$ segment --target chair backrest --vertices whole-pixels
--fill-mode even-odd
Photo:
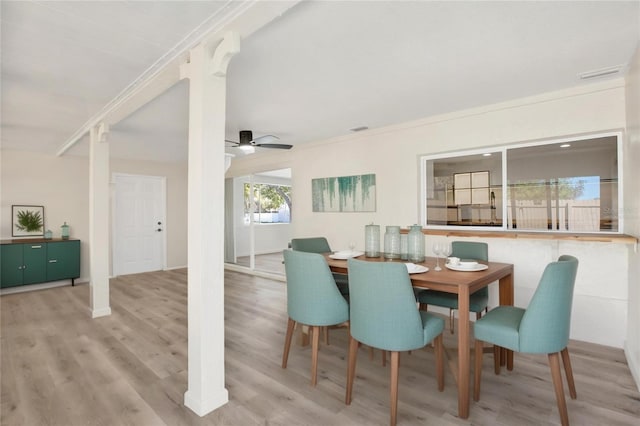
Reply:
[[[313,237],[309,238],[296,238],[291,240],[291,246],[292,250],[314,253],[326,253],[331,251],[328,241],[325,237]]]
[[[454,241],[452,244],[452,256],[457,257],[461,259],[471,259],[484,261],[488,261],[488,244],[483,242]]]
[[[402,263],[371,262],[348,259],[350,306],[350,332],[355,339],[367,345],[384,350],[399,351],[415,349],[424,345],[424,335],[421,318],[416,305],[414,294],[406,266]]]
[[[452,256],[462,259],[471,259],[475,260],[488,261],[488,244],[483,242],[454,241],[452,244]],[[480,296],[484,295],[488,297],[489,293],[489,287],[485,287],[478,290],[474,293]]]
[[[290,250],[283,251],[287,284],[287,311],[290,318],[298,322],[308,325],[316,325],[321,326],[339,324],[349,319],[349,305],[339,291],[325,259],[321,254]]]
[[[521,321],[519,331],[520,345],[520,351],[530,353],[553,353],[561,351],[567,346],[569,338],[571,313],[574,288],[578,265],[578,259],[572,256],[564,255],[559,257],[558,261],[550,263],[546,266],[537,288]]]

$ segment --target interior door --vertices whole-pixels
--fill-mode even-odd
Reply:
[[[114,275],[123,275],[160,270],[165,268],[166,226],[165,222],[166,212],[166,186],[164,177],[114,174],[115,186],[113,221],[114,232],[113,270]]]

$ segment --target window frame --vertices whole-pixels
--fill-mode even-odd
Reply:
[[[426,230],[479,231],[513,233],[536,233],[589,234],[618,235],[624,233],[624,206],[623,133],[622,129],[558,137],[515,143],[511,144],[429,154],[419,156],[420,185],[419,192],[419,221]],[[602,138],[611,137],[616,137],[617,173],[617,216],[618,226],[617,230],[578,231],[574,230],[542,229],[513,229],[508,227],[508,186],[507,181],[508,173],[507,152],[514,149],[566,143],[579,143],[586,140]],[[451,225],[445,224],[428,224],[427,212],[429,205],[428,193],[434,190],[427,187],[427,179],[428,163],[433,160],[452,159],[465,156],[482,155],[488,153],[494,155],[499,153],[502,173],[501,180],[501,212],[502,222],[500,226]]]

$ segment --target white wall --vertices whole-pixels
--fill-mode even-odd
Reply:
[[[294,202],[292,226],[294,236],[325,235],[334,249],[345,248],[350,240],[355,240],[360,247],[364,247],[364,226],[372,222],[382,225],[407,225],[420,222],[418,215],[419,183],[419,155],[498,145],[592,132],[625,129],[625,91],[623,79],[586,86],[434,117],[380,129],[376,129],[295,148],[282,161],[292,168]],[[574,301],[571,338],[622,348],[627,332],[628,273],[629,267],[628,246],[621,244],[501,239],[487,239],[491,260],[514,263],[515,267],[515,296],[517,305],[526,306],[546,264],[561,254],[572,254],[581,259]],[[312,213],[311,178],[375,173],[377,186],[377,211],[372,213]],[[227,175],[238,175],[273,162],[275,158],[259,159],[248,157],[235,160]],[[427,236],[427,248],[435,241],[445,237]],[[492,289],[492,306],[496,304],[495,289]]]
[[[640,45],[636,50],[627,81],[626,101],[627,131],[625,149],[626,154],[624,163],[625,179],[625,197],[627,203],[623,212],[625,218],[626,232],[640,239],[640,180],[638,170],[640,163]],[[627,359],[637,385],[640,391],[640,252],[629,249],[628,253],[629,275],[628,298],[628,325],[626,337],[625,351]]]
[[[45,228],[53,230],[53,236],[60,238],[60,226],[65,220],[70,226],[70,237],[81,239],[81,276],[79,281],[88,281],[90,276],[88,238],[89,240],[89,158],[70,156],[60,157],[33,152],[1,150],[1,163],[0,203],[0,239],[11,239],[11,204],[26,204],[41,205],[45,207]],[[111,159],[111,172],[163,176],[167,177],[167,268],[187,266],[186,235],[187,231],[186,206],[186,165],[126,161]]]

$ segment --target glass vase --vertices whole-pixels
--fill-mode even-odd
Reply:
[[[69,239],[69,226],[65,221],[64,223],[61,227],[61,238],[67,240]]]
[[[415,263],[419,263],[424,262],[425,258],[425,238],[422,232],[422,226],[418,225],[412,225],[408,234],[408,261]]]
[[[389,259],[400,259],[401,244],[400,231],[400,226],[387,226],[386,228],[384,240],[384,258]]]
[[[378,225],[371,224],[365,226],[365,257],[380,257],[380,226]]]
[[[401,255],[401,259],[404,260],[408,260],[408,234],[401,233],[401,251],[400,249]]]

